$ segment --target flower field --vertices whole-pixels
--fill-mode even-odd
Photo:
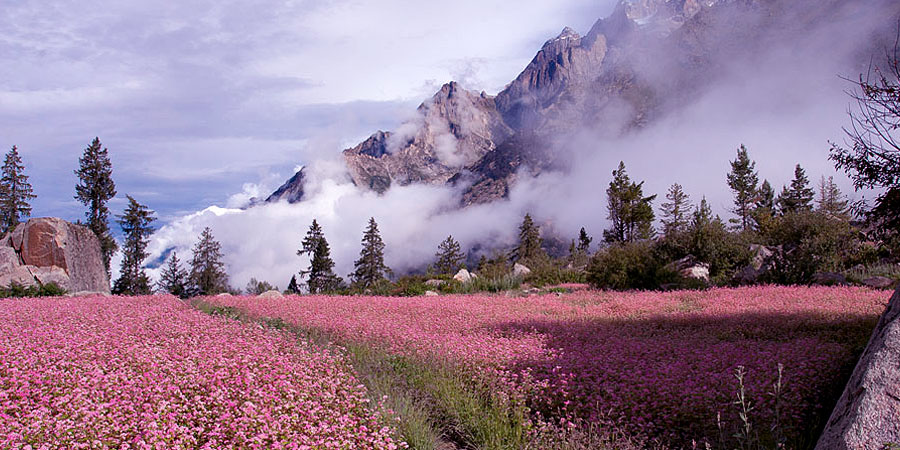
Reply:
[[[736,369],[745,367],[744,389],[751,403],[749,417],[755,431],[768,440],[784,437],[797,445],[808,444],[818,422],[828,415],[829,403],[852,367],[890,296],[888,292],[854,288],[755,287],[701,291],[616,293],[588,291],[517,298],[484,295],[402,298],[312,296],[283,298],[221,297],[206,299],[220,306],[235,308],[255,318],[279,318],[295,326],[324,331],[353,342],[363,343],[436,363],[453,365],[467,373],[501,377],[513,392],[527,383],[528,404],[551,420],[580,420],[611,425],[637,435],[658,439],[676,446],[689,446],[692,440],[716,442],[720,433],[729,436],[740,426],[735,401],[738,388]],[[784,367],[783,387],[779,395],[772,395],[779,363]]]
[[[369,403],[365,392],[340,356],[308,345],[295,337],[253,325],[206,315],[172,297],[92,298],[0,299],[0,447],[14,449],[105,448],[128,449],[300,449],[399,448],[392,438],[393,431]]]

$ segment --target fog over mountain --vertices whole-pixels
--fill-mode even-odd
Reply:
[[[670,184],[680,182],[696,203],[704,195],[724,218],[732,202],[724,177],[739,145],[746,144],[761,176],[776,187],[788,183],[798,162],[813,180],[834,174],[845,191],[853,195],[849,185],[827,160],[828,140],[841,140],[848,104],[846,76],[853,78],[866,69],[871,58],[892,43],[900,7],[891,1],[730,0],[622,0],[611,14],[580,34],[568,27],[545,43],[521,74],[496,95],[468,81],[446,84],[394,130],[377,131],[361,143],[345,150],[336,146],[347,137],[332,129],[313,138],[298,159],[298,172],[265,203],[282,179],[251,183],[228,201],[228,208],[212,207],[171,221],[154,234],[150,247],[153,260],[160,261],[174,249],[185,260],[203,227],[210,226],[221,243],[234,285],[242,286],[253,276],[282,286],[305,263],[294,253],[313,218],[322,224],[340,274],[347,274],[358,255],[361,234],[369,217],[376,217],[385,240],[387,264],[400,273],[430,264],[438,243],[450,233],[466,248],[510,246],[524,212],[531,212],[547,233],[571,239],[583,225],[597,242],[607,224],[605,189],[620,159],[634,180],[645,180],[644,191],[663,195]]]

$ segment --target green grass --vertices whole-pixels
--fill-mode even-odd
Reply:
[[[858,267],[844,271],[843,275],[850,281],[855,283],[862,284],[864,280],[876,276],[880,276],[896,280],[900,280],[900,264],[885,263],[869,266]]]

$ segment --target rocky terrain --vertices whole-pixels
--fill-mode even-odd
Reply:
[[[35,218],[17,226],[14,231],[0,239],[0,286],[7,287],[14,283],[26,287],[54,283],[71,293],[88,292],[110,293],[109,280],[103,264],[99,241],[91,230],[84,226],[72,224],[57,218]]]
[[[360,144],[343,152],[349,175],[357,186],[383,193],[393,185],[416,183],[439,184],[451,183],[463,187],[462,205],[488,202],[507,196],[521,168],[528,168],[528,175],[536,175],[545,170],[567,167],[566,141],[579,130],[589,130],[595,136],[616,137],[631,133],[688,104],[723,75],[735,61],[753,61],[754,56],[787,40],[802,40],[809,29],[858,12],[860,8],[888,8],[896,14],[900,9],[888,2],[755,0],[621,0],[611,15],[597,21],[584,37],[567,27],[558,36],[547,41],[519,76],[496,96],[468,91],[453,81],[443,86],[439,92],[419,106],[416,117],[392,131],[378,131]],[[295,202],[302,198],[303,175],[295,175],[269,199]]]

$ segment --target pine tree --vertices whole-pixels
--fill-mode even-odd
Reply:
[[[637,183],[632,182],[626,172],[624,162],[620,162],[618,168],[612,172],[613,178],[607,190],[608,208],[609,213],[608,218],[611,222],[611,228],[604,231],[604,241],[609,242],[631,242],[652,238],[655,232],[652,226],[655,217],[651,203],[657,196],[643,197],[643,182]]]
[[[180,298],[186,298],[190,297],[189,286],[189,275],[185,269],[181,266],[181,262],[177,257],[177,253],[173,251],[160,275],[160,279],[157,284],[157,288],[161,291],[171,294]]]
[[[120,276],[113,285],[112,292],[119,295],[148,295],[152,292],[149,278],[142,267],[142,263],[149,255],[147,248],[150,236],[154,230],[150,224],[156,220],[153,216],[153,212],[130,196],[126,196],[129,203],[123,215],[118,216],[117,222],[121,227],[125,238],[122,249],[123,255],[120,271]]]
[[[83,155],[79,160],[79,169],[75,171],[80,181],[76,188],[76,199],[90,208],[85,214],[88,220],[87,225],[99,239],[105,267],[108,273],[110,272],[110,260],[118,247],[109,230],[107,202],[116,195],[115,184],[112,179],[112,166],[108,156],[108,150],[102,147],[99,138],[95,138],[89,147],[85,149]]]
[[[3,232],[11,231],[19,224],[21,219],[31,215],[31,207],[29,201],[37,197],[33,193],[32,187],[28,181],[28,177],[25,173],[25,167],[15,145],[6,155],[2,168],[2,177],[0,177],[0,226]]]
[[[781,194],[778,199],[779,208],[782,214],[803,211],[811,211],[814,195],[814,190],[809,187],[809,181],[803,168],[798,164],[795,166],[794,178],[791,182],[791,188],[784,187]]]
[[[278,287],[271,284],[265,280],[261,281],[251,277],[250,280],[245,288],[245,292],[249,295],[259,295],[269,291],[278,291]]]
[[[461,250],[460,244],[450,235],[439,245],[437,253],[435,255],[436,261],[434,267],[438,274],[451,274],[464,267],[463,262],[465,257]]]
[[[222,261],[221,244],[215,240],[211,230],[208,226],[202,232],[197,243],[192,250],[192,255],[190,276],[191,288],[198,295],[214,295],[228,291],[228,276],[224,269],[224,265]]]
[[[590,246],[593,239],[586,232],[585,227],[581,227],[579,234],[577,250],[578,250],[587,254],[590,252]]]
[[[330,249],[327,240],[323,237],[317,243],[311,261],[309,272],[309,279],[307,283],[309,292],[313,294],[320,293],[329,293],[338,290],[343,284],[343,280],[333,272],[335,264],[330,255]]]
[[[350,275],[356,288],[363,290],[374,287],[384,281],[391,273],[390,269],[385,265],[383,253],[385,246],[380,236],[375,219],[371,218],[362,239],[362,248],[360,252],[360,257],[354,264],[354,272]]]
[[[308,255],[310,262],[309,268],[300,271],[301,278],[308,277],[307,286],[311,294],[330,292],[337,290],[343,281],[333,271],[335,264],[330,255],[330,249],[321,227],[314,219],[304,239],[301,244],[302,248],[296,253],[300,256]]]
[[[826,177],[822,176],[820,180],[819,187],[818,210],[832,217],[846,220],[850,218],[849,211],[849,202],[839,189],[832,176]]]
[[[512,251],[510,255],[510,260],[514,262],[537,262],[547,257],[542,247],[543,241],[540,235],[540,229],[534,222],[530,214],[526,214],[519,229],[518,245]]]
[[[745,146],[742,144],[737,151],[737,156],[735,160],[731,162],[731,172],[727,174],[727,181],[728,185],[734,193],[734,202],[735,208],[731,211],[740,217],[731,221],[737,224],[740,229],[745,231],[749,229],[751,224],[750,220],[754,200],[757,194],[758,175],[755,171],[755,163],[749,159],[748,152]]]
[[[286,293],[291,294],[299,294],[300,290],[297,282],[296,275],[292,275],[291,279],[287,287],[286,292]]]
[[[775,194],[773,189],[768,180],[764,180],[757,193],[755,204],[752,213],[752,217],[756,231],[764,233],[769,229],[775,216]]]
[[[683,191],[683,187],[680,184],[676,183],[670,187],[666,196],[667,202],[661,204],[662,214],[663,232],[665,236],[671,236],[675,233],[684,231],[687,226],[690,222],[689,218],[691,206],[689,196]]]

